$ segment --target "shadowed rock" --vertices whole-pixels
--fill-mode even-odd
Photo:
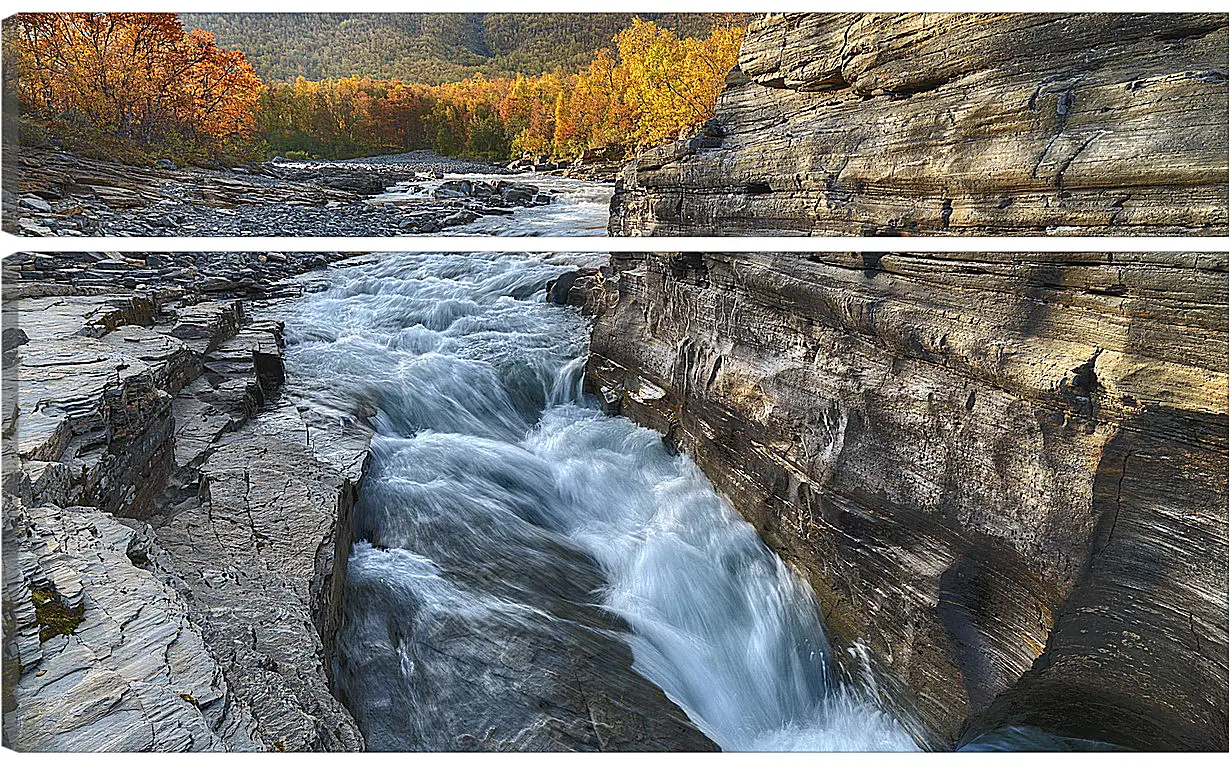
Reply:
[[[1229,266],[1219,254],[886,254],[867,260],[864,254],[619,254],[601,283],[587,382],[609,407],[657,429],[691,455],[775,550],[810,576],[831,627],[847,641],[864,639],[909,690],[923,717],[947,743],[1003,726],[1035,727],[1056,735],[1144,749],[1225,749],[1228,678],[1226,605],[1229,354]]]

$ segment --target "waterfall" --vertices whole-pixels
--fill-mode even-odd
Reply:
[[[547,644],[576,638],[572,615],[593,603],[623,619],[636,671],[661,688],[706,735],[726,750],[915,750],[907,731],[870,696],[839,679],[811,590],[717,494],[690,458],[666,451],[659,435],[622,418],[604,415],[580,393],[589,332],[576,310],[545,304],[543,286],[566,267],[526,254],[393,254],[334,269],[325,288],[301,299],[286,326],[288,366],[314,389],[320,408],[344,411],[346,402],[375,404],[372,466],[364,482],[350,571],[347,622],[339,638],[340,685],[374,749],[448,749],[449,702],[475,702],[499,686],[495,638],[546,637]]]

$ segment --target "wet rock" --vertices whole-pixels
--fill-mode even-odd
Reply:
[[[586,314],[593,314],[596,308],[594,303],[600,290],[596,282],[601,279],[599,268],[584,268],[566,272],[548,283],[546,289],[548,302],[556,304],[575,306],[582,309]]]
[[[433,196],[439,199],[458,198],[471,196],[473,193],[473,182],[462,180],[450,180],[438,186],[433,192]]]
[[[538,201],[540,197],[537,186],[527,185],[510,185],[497,192],[504,204],[525,206],[542,204]],[[549,203],[549,196],[545,199]]]
[[[551,203],[551,196],[540,193],[538,186],[527,184],[509,183],[501,180],[493,183],[460,179],[446,181],[435,189],[432,194],[437,199],[445,200],[456,199],[473,199],[491,206],[519,206],[526,207]],[[484,213],[489,213],[492,209],[488,208]]]

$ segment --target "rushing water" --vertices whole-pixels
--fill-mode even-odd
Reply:
[[[309,382],[318,408],[343,418],[360,407],[373,412],[372,463],[364,479],[354,550],[348,565],[347,622],[339,636],[339,682],[374,749],[448,749],[461,711],[504,708],[515,726],[536,707],[513,657],[538,656],[543,648],[599,654],[608,631],[586,605],[595,601],[624,620],[636,671],[660,687],[717,745],[732,750],[901,750],[917,748],[905,730],[875,702],[874,691],[856,689],[839,678],[811,591],[722,500],[690,459],[667,452],[659,435],[622,418],[606,416],[580,393],[589,337],[585,320],[574,310],[544,302],[545,283],[587,257],[520,254],[394,254],[365,258],[331,270],[321,288],[301,299],[287,324],[288,362],[296,379]],[[551,191],[555,203],[484,218],[453,232],[510,235],[605,235],[610,186],[553,177],[519,178]],[[430,182],[387,193],[388,198],[431,195]],[[500,716],[487,711],[465,726],[485,729]]]
[[[606,416],[580,394],[589,332],[577,311],[544,302],[544,284],[567,269],[567,258],[514,254],[391,254],[341,266],[329,273],[325,289],[304,296],[287,325],[289,366],[328,403],[366,403],[375,408],[372,466],[364,482],[357,534],[362,538],[349,562],[350,614],[338,645],[345,664],[339,680],[373,747],[447,749],[448,715],[435,710],[491,683],[481,668],[488,637],[501,632],[518,639],[561,623],[550,607],[585,578],[583,561],[596,564],[601,576],[588,597],[626,620],[636,670],[657,685],[714,741],[727,750],[901,750],[917,748],[904,729],[874,702],[873,692],[857,690],[838,677],[810,589],[760,541],[753,528],[729,508],[689,458],[667,452],[659,435],[620,417]],[[543,585],[526,587],[535,572]]]
[[[390,202],[431,199],[435,188],[447,180],[458,179],[489,181],[509,181],[520,184],[533,184],[552,196],[552,203],[542,206],[512,208],[512,214],[484,216],[469,224],[443,230],[440,235],[549,236],[606,236],[612,185],[557,176],[526,174],[510,175],[450,174],[441,180],[420,181],[402,184],[374,198],[373,202]]]

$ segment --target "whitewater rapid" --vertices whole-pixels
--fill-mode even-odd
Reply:
[[[606,237],[613,186],[609,184],[557,176],[530,174],[504,175],[503,174],[446,174],[442,179],[411,182],[398,185],[371,200],[378,203],[393,203],[410,200],[430,200],[437,187],[449,180],[485,181],[489,182],[506,181],[537,186],[539,190],[551,196],[552,201],[549,205],[513,208],[509,214],[484,216],[468,224],[446,229],[438,233],[443,236],[465,236],[482,235],[512,237],[581,236]]]
[[[356,545],[348,567],[347,618],[338,640],[338,683],[373,749],[449,749],[449,706],[469,706],[500,684],[482,664],[493,654],[512,652],[490,638],[575,637],[555,606],[597,603],[625,620],[636,671],[661,688],[707,736],[725,750],[909,750],[918,748],[903,726],[878,704],[875,692],[851,685],[838,673],[811,590],[718,495],[689,457],[668,452],[658,434],[602,412],[580,392],[588,341],[587,322],[573,309],[544,302],[546,282],[587,257],[492,254],[383,254],[336,267],[298,302],[285,327],[290,375],[310,383],[322,409],[368,408],[375,430],[356,523]],[[601,577],[585,575],[591,559]]]

